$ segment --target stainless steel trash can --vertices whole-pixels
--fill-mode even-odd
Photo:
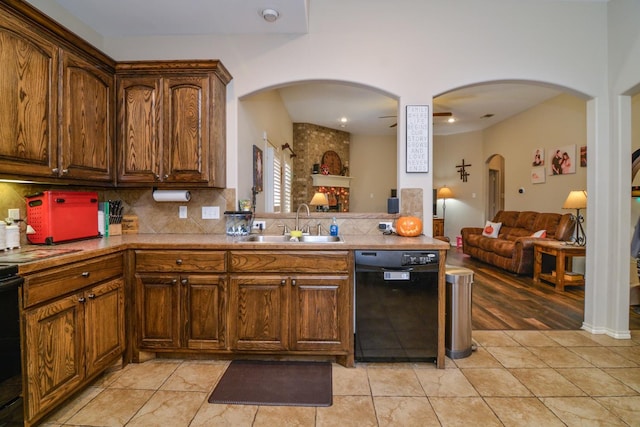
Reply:
[[[468,357],[472,352],[472,293],[473,271],[467,268],[454,266],[446,266],[446,320],[445,343],[446,354],[449,358],[454,359]]]

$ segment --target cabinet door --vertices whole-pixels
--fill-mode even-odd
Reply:
[[[154,183],[160,181],[162,158],[162,148],[160,144],[162,137],[162,105],[163,101],[161,79],[156,77],[123,77],[118,79],[118,123],[117,134],[118,158],[117,162],[118,176],[118,182],[125,183]]]
[[[68,397],[84,379],[84,305],[79,302],[83,297],[83,293],[79,293],[55,301],[40,307],[24,311],[25,331],[25,343],[24,347],[26,379],[25,402],[28,420],[58,402]]]
[[[231,345],[232,349],[243,350],[283,350],[288,348],[288,309],[287,305],[289,290],[289,283],[286,276],[274,275],[235,275],[230,278],[230,309],[229,324]]]
[[[349,296],[348,294],[349,286],[348,275],[326,276],[292,276],[291,281],[292,296],[291,301],[291,341],[293,350],[337,350],[348,351],[350,324]]]
[[[62,56],[62,119],[60,176],[70,178],[97,181],[113,181],[114,147],[113,129],[114,117],[113,109],[114,89],[114,76],[99,69],[97,65],[92,64],[69,52],[64,52]]]
[[[54,176],[54,170],[57,166],[57,100],[58,52],[56,47],[35,34],[17,20],[11,20],[4,15],[0,17],[0,166],[1,175]]]
[[[180,292],[177,275],[156,275],[136,274],[137,290],[136,294],[137,312],[137,325],[138,343],[141,348],[180,348]]]
[[[226,313],[225,304],[225,275],[190,275],[181,277],[184,293],[184,318],[184,345],[191,349],[219,349],[225,347],[225,317]]]
[[[209,144],[210,84],[208,75],[188,77],[172,77],[164,79],[164,163],[162,181],[169,183],[202,183],[207,184],[209,180]]]
[[[123,279],[119,278],[95,287],[85,293],[86,302],[85,311],[86,355],[87,376],[99,371],[109,366],[123,353],[125,346],[124,283]]]

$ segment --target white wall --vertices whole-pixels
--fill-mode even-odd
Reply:
[[[396,154],[397,148],[396,137],[352,135],[350,146],[350,176],[354,177],[351,182],[350,195],[350,211],[355,212],[387,212],[387,200],[390,196],[391,189],[397,189],[397,171]]]
[[[251,190],[253,186],[253,146],[255,145],[266,154],[267,144],[263,137],[266,131],[267,138],[280,154],[282,145],[287,142],[293,147],[293,125],[286,109],[277,91],[268,91],[251,96],[239,103],[238,120],[238,137],[237,150],[238,154],[237,199],[251,199]],[[256,212],[264,212],[265,203],[264,198],[266,192],[260,192],[256,198]]]
[[[486,199],[484,190],[485,176],[485,155],[483,145],[483,134],[480,130],[462,134],[443,136],[435,136],[434,141],[434,187],[439,188],[446,185],[453,191],[454,199],[446,199],[445,224],[445,234],[454,244],[463,226],[483,226],[485,222],[485,205]],[[466,183],[462,181],[456,167],[464,159],[466,164],[471,163],[471,167],[467,168],[470,174]],[[438,200],[438,216],[442,217],[443,200]]]
[[[587,106],[587,137],[590,159],[588,176],[590,241],[587,253],[585,328],[619,337],[628,336],[628,316],[622,283],[628,287],[628,241],[630,225],[628,187],[630,180],[630,102],[618,99],[640,82],[640,28],[637,24],[640,2],[633,0],[613,0],[608,2],[478,0],[396,0],[391,7],[388,0],[316,0],[311,3],[308,35],[238,35],[120,38],[104,39],[103,50],[117,60],[154,59],[219,58],[235,78],[228,88],[228,183],[232,188],[238,185],[239,146],[238,97],[278,84],[311,79],[349,81],[381,89],[399,99],[398,188],[424,188],[424,210],[430,212],[433,174],[405,174],[404,115],[406,104],[431,104],[433,96],[472,83],[505,80],[539,81],[572,89],[593,99]]]

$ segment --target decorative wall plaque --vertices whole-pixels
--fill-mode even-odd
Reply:
[[[420,173],[429,172],[429,105],[406,105],[406,173]]]

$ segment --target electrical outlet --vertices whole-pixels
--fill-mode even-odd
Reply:
[[[266,228],[266,221],[253,221],[252,229],[255,230],[265,230]]]
[[[18,208],[14,208],[12,209],[8,209],[8,218],[12,218],[14,220],[19,220],[20,218],[20,209]]]
[[[378,227],[380,230],[384,231],[391,230],[392,226],[392,222],[390,221],[385,221],[383,222],[379,222]]]
[[[219,207],[217,206],[203,206],[202,209],[202,219],[219,219],[220,217]]]
[[[187,217],[187,206],[179,206],[179,218],[182,219],[186,219]]]

